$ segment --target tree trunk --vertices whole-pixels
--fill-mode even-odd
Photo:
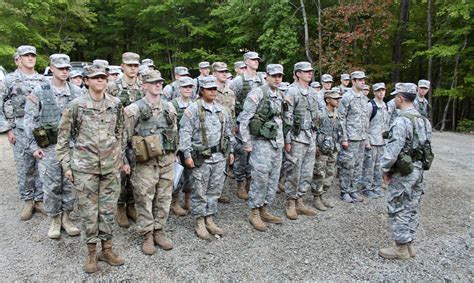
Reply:
[[[428,44],[428,50],[432,50],[432,17],[431,19],[432,11],[432,0],[428,0],[427,22]],[[433,64],[432,56],[429,56],[428,61],[428,65],[427,78],[431,83],[432,81],[432,62]],[[428,100],[430,105],[434,105],[432,103],[432,86],[429,90],[428,95]],[[432,112],[431,110],[429,119],[433,122],[433,110]]]
[[[318,65],[319,71],[320,76],[322,72],[322,55],[323,51],[322,46],[322,35],[321,16],[321,2],[322,1],[318,0],[318,33],[319,49],[319,53],[321,54],[318,54],[319,60],[319,67]]]
[[[308,25],[305,7],[304,2],[304,0],[300,0],[304,24],[304,43],[306,55],[307,58],[310,63],[313,63],[313,61],[310,54],[309,45],[309,36]]]
[[[394,44],[394,48],[393,52],[392,59],[395,65],[393,70],[391,80],[395,83],[400,81],[400,67],[402,60],[402,47],[403,35],[406,31],[406,26],[409,18],[409,14],[410,0],[400,0],[400,13],[397,31]]]

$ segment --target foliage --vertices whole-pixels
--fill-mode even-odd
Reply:
[[[463,119],[459,121],[457,126],[456,131],[466,133],[470,133],[474,132],[474,120],[464,119]]]

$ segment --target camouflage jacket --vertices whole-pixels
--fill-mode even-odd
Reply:
[[[116,80],[108,83],[106,92],[110,95],[119,98],[120,102],[121,102],[123,107],[124,107],[142,98],[143,95],[141,91],[141,82],[137,77],[133,85],[128,85],[123,77]]]
[[[340,150],[340,144],[342,141],[342,128],[340,118],[337,113],[337,111],[335,108],[334,112],[330,112],[326,105],[321,112],[320,119],[320,125],[318,133],[318,148],[321,143],[328,141],[333,143],[334,147],[333,152],[336,152]]]
[[[385,144],[383,136],[384,132],[388,131],[389,125],[390,116],[388,112],[387,106],[385,102],[381,102],[374,100],[376,104],[377,110],[375,116],[369,122],[368,135],[368,139],[367,143],[380,146]],[[372,102],[369,102],[367,108],[368,106],[368,114],[370,118],[372,116],[373,108]]]
[[[415,99],[413,104],[415,109],[423,116],[428,119],[430,119],[431,107],[431,106],[426,98],[421,98],[418,94],[417,97]]]
[[[230,113],[233,124],[232,123],[232,128],[235,127],[235,94],[230,88],[228,84],[226,82],[226,84],[222,86],[218,86],[218,90],[217,96],[215,101],[219,104],[225,107],[228,112],[229,113]]]
[[[343,141],[361,141],[367,139],[367,134],[369,119],[367,108],[368,98],[362,93],[355,93],[352,89],[346,93],[341,100],[340,105],[338,108],[338,114],[340,115],[343,132]]]

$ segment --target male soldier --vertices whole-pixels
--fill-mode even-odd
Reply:
[[[120,68],[116,67],[110,67],[108,73],[108,80],[109,82],[113,82],[119,78],[119,75],[123,72],[121,72]]]
[[[336,110],[342,97],[340,94],[339,88],[334,88],[325,92],[324,99],[326,106],[322,109],[320,119],[320,126],[317,138],[317,145],[318,149],[316,155],[316,159],[314,164],[313,181],[311,186],[314,197],[314,207],[321,211],[324,211],[335,206],[331,202],[323,198],[323,196],[332,185],[333,179],[335,172],[337,154],[340,148],[340,144],[342,137],[342,127]]]
[[[279,64],[269,64],[266,69],[267,75],[267,83],[260,87],[254,89],[248,94],[244,104],[243,110],[238,117],[240,132],[245,152],[249,153],[250,157],[249,163],[252,169],[252,177],[250,188],[248,204],[251,210],[249,221],[257,231],[265,231],[267,228],[264,222],[280,224],[284,221],[282,219],[271,214],[267,207],[272,204],[276,191],[280,174],[280,169],[282,162],[282,151],[284,144],[282,113],[283,94],[277,89],[283,78],[283,66]]]
[[[132,52],[125,52],[122,56],[122,62],[121,66],[123,70],[123,76],[119,79],[108,83],[107,88],[108,94],[118,97],[123,107],[125,107],[134,102],[142,98],[141,84],[137,77],[138,73],[140,55]],[[117,210],[117,218],[116,218],[118,225],[125,228],[129,228],[129,218],[135,222],[137,218],[137,213],[134,205],[133,190],[132,184],[130,180],[130,176],[125,175],[122,171],[122,178],[121,183],[122,187],[118,201]],[[132,152],[128,152],[129,156],[133,156]],[[134,169],[132,165],[131,169],[132,173]],[[129,151],[132,149],[128,148],[125,150]]]
[[[285,96],[288,106],[287,119],[290,128],[289,132],[285,137],[285,152],[286,158],[290,165],[287,171],[287,175],[285,183],[285,192],[287,201],[286,210],[286,214],[289,219],[294,220],[298,219],[298,215],[314,216],[317,213],[312,209],[304,206],[303,198],[311,184],[316,151],[316,138],[319,115],[318,112],[318,101],[313,89],[308,86],[314,74],[314,70],[309,62],[299,62],[294,65],[294,74],[296,78],[296,83],[290,86]]]
[[[318,93],[321,89],[321,84],[318,82],[311,82],[310,87],[314,89],[315,93]]]
[[[38,176],[36,160],[28,149],[30,141],[26,135],[24,125],[24,109],[26,98],[36,86],[46,81],[43,76],[37,73],[34,68],[36,63],[36,47],[24,45],[17,48],[17,57],[16,61],[18,68],[13,72],[8,74],[5,79],[5,91],[0,94],[0,133],[6,132],[8,140],[13,147],[13,151],[17,173],[17,184],[21,199],[25,202],[22,210],[20,213],[20,219],[24,221],[32,218],[33,211],[44,213],[43,196],[43,192],[42,185]]]
[[[174,99],[179,96],[179,78],[187,76],[189,77],[190,75],[188,68],[180,66],[174,68],[175,80],[175,81],[170,84],[166,85],[163,91],[163,98],[168,101],[172,101]],[[193,87],[193,94],[192,99],[196,98],[194,94],[195,93],[195,89]]]
[[[415,256],[415,251],[413,245],[416,235],[417,228],[419,224],[418,219],[421,195],[423,194],[423,169],[430,169],[425,167],[426,147],[431,148],[432,129],[429,121],[425,118],[414,108],[413,103],[416,97],[416,85],[412,83],[397,83],[393,93],[396,105],[401,112],[390,128],[388,140],[381,163],[385,183],[388,184],[387,201],[388,215],[395,246],[379,250],[379,256],[388,259],[408,259]],[[423,153],[419,155],[420,148]]]
[[[82,91],[75,85],[67,82],[71,66],[69,56],[62,54],[54,54],[50,56],[50,69],[52,72],[52,78],[50,82],[46,82],[36,87],[28,97],[25,107],[25,132],[30,141],[29,149],[38,162],[39,176],[43,184],[44,196],[44,204],[46,213],[52,220],[48,233],[48,237],[52,239],[56,239],[60,238],[61,225],[70,236],[76,236],[80,234],[80,230],[73,225],[69,216],[74,207],[75,196],[72,183],[65,177],[60,164],[56,158],[55,146],[57,142],[58,127],[62,112],[71,101],[82,95]]]
[[[413,104],[416,110],[427,119],[430,119],[431,110],[431,106],[426,98],[426,96],[429,90],[430,86],[430,81],[426,80],[418,80],[417,96]]]
[[[206,61],[205,61],[198,63],[200,75],[195,79],[195,83],[199,88],[199,81],[201,80],[205,77],[210,75],[211,69],[210,63]]]
[[[367,137],[368,120],[367,109],[368,98],[363,94],[363,86],[365,83],[365,73],[361,71],[356,71],[351,73],[352,87],[341,100],[341,106],[337,109],[341,118],[341,122],[343,131],[342,148],[338,157],[340,166],[340,171],[341,199],[345,202],[351,203],[364,201],[357,193],[358,183],[361,181],[365,141]]]
[[[340,81],[341,83],[339,87],[344,95],[350,88],[349,86],[350,82],[350,75],[345,73],[341,75]]]
[[[235,112],[236,118],[242,110],[243,104],[248,93],[253,89],[257,87],[262,86],[265,80],[261,74],[260,76],[257,72],[261,59],[257,52],[246,52],[243,57],[246,67],[245,71],[233,79],[230,84],[230,88],[234,91],[236,97]],[[239,133],[236,133],[236,144],[234,150],[235,153],[234,176],[237,183],[237,195],[240,199],[247,200],[248,198],[248,192],[250,188],[250,181],[251,177],[250,173],[251,169],[249,163],[248,153],[246,153],[243,149],[241,138]]]
[[[364,157],[363,170],[364,185],[363,192],[364,195],[370,198],[376,198],[383,195],[382,185],[383,179],[380,165],[380,161],[384,152],[385,144],[384,137],[384,133],[388,131],[389,123],[389,116],[386,104],[383,100],[385,95],[385,83],[377,83],[373,85],[374,97],[368,104],[369,123],[368,134],[368,138],[366,141]]]
[[[61,162],[65,177],[73,183],[76,190],[79,210],[84,230],[88,251],[88,256],[84,268],[85,272],[92,273],[98,270],[97,264],[96,243],[100,240],[102,244],[102,252],[98,259],[115,266],[124,264],[124,259],[112,251],[112,226],[117,202],[120,191],[120,170],[122,163],[121,143],[123,126],[122,115],[122,107],[119,99],[106,94],[107,78],[105,68],[98,66],[90,65],[84,67],[85,82],[88,87],[88,94],[76,99],[69,104],[64,111],[59,126],[58,141],[56,147],[57,160]]]
[[[224,107],[214,102],[217,95],[217,84],[215,76],[208,76],[201,81],[200,90],[200,98],[186,109],[180,123],[180,136],[179,149],[183,153],[185,164],[188,168],[192,168],[193,189],[192,194],[192,214],[196,221],[195,230],[199,238],[206,240],[211,238],[210,233],[216,235],[223,235],[224,231],[214,223],[213,217],[217,212],[217,204],[224,182],[224,173],[226,162],[226,156],[229,152],[229,164],[233,163],[233,157],[231,144],[233,140],[231,129],[231,119]]]
[[[247,68],[246,63],[245,65],[244,61],[236,61],[234,64],[234,69],[236,76],[236,77],[245,72]]]
[[[178,137],[176,115],[176,111],[171,103],[161,99],[162,85],[164,81],[157,70],[148,70],[143,76],[143,88],[145,97],[124,108],[124,135],[123,148],[132,145],[136,158],[136,166],[131,178],[134,189],[135,204],[138,212],[138,219],[139,233],[144,236],[142,249],[145,254],[151,255],[156,252],[155,243],[165,250],[173,249],[173,244],[166,236],[164,231],[170,208],[174,174],[174,163]],[[127,163],[134,160],[125,158],[123,169],[129,175],[131,166]],[[140,148],[140,143],[145,146]]]
[[[324,96],[325,92],[331,90],[331,89],[333,82],[333,77],[329,74],[324,74],[321,76],[321,80],[322,88],[318,93],[317,91],[317,95],[319,106],[320,111],[322,111],[326,106],[326,104],[324,100]]]

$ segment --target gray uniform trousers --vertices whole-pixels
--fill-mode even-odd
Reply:
[[[191,212],[193,217],[197,218],[217,214],[218,200],[222,191],[225,177],[224,172],[226,166],[226,162],[224,159],[220,161],[211,163],[204,163],[198,167],[192,168],[191,173],[191,178],[193,187],[192,194],[192,203]]]
[[[316,145],[314,141],[308,144],[306,144],[294,141],[292,144],[291,154],[287,154],[288,160],[292,165],[288,167],[286,180],[285,181],[285,194],[287,199],[297,199],[303,197],[311,186],[314,164],[315,161]]]
[[[343,147],[339,153],[338,159],[338,163],[340,166],[340,172],[339,176],[341,189],[341,193],[351,193],[356,192],[358,187],[362,181],[362,171],[364,156],[364,152],[365,140],[359,141],[349,141],[349,145],[345,150]]]

